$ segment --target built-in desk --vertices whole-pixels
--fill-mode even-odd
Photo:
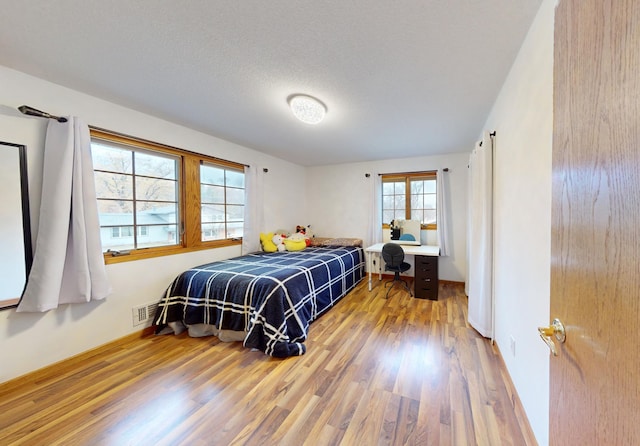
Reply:
[[[414,266],[415,270],[414,283],[414,291],[416,297],[437,300],[438,290],[438,266],[439,246],[431,245],[401,245],[406,255],[410,255],[414,256]],[[380,281],[382,279],[383,261],[381,258],[381,251],[385,243],[377,243],[365,249],[367,259],[368,281],[369,291],[372,291],[372,276],[373,270],[377,268]]]

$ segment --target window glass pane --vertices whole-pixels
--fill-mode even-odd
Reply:
[[[164,229],[166,231],[167,237],[167,245],[175,245],[180,243],[180,236],[178,228],[178,225],[166,225],[165,224]]]
[[[423,224],[435,224],[436,222],[436,211],[434,210],[425,210],[424,213],[425,217],[424,218]]]
[[[101,170],[114,172],[132,174],[132,151],[106,145],[92,140],[91,147],[93,166],[94,170]]]
[[[411,194],[419,194],[423,193],[424,189],[424,181],[423,181],[413,180],[415,181],[411,181]]]
[[[424,211],[421,209],[412,209],[411,214],[411,219],[413,220],[417,220],[424,224]]]
[[[95,172],[95,179],[96,195],[100,198],[112,198],[125,199],[129,200],[133,199],[133,177],[129,175],[119,174],[104,172]]]
[[[244,217],[244,206],[232,205],[227,205],[226,210],[227,208],[227,221],[242,222]]]
[[[101,235],[103,250],[105,251],[109,249],[114,250],[120,250],[131,249],[134,247],[133,228],[132,226],[122,226],[118,227],[101,227]]]
[[[417,195],[411,195],[411,208],[414,209],[419,209],[423,208],[423,201],[424,197],[421,193]]]
[[[394,207],[397,209],[405,209],[406,199],[405,200],[405,195],[396,195],[394,198]]]
[[[382,205],[383,209],[393,209],[394,207],[394,196],[392,195],[390,196],[383,196],[383,201]]]
[[[225,171],[221,168],[215,167],[210,165],[202,164],[200,170],[201,180],[200,178],[201,183],[213,185],[219,185],[224,186]]]
[[[393,210],[387,210],[383,211],[383,223],[386,224],[390,224],[391,220],[394,220],[395,216],[395,214]]]
[[[243,235],[243,223],[241,222],[232,222],[227,224],[227,238],[241,238]]]
[[[225,229],[225,223],[209,223],[202,225],[202,241],[217,240],[222,240],[226,238]]]
[[[201,223],[218,222],[224,222],[225,218],[225,205],[203,205],[201,212]]]
[[[162,225],[155,225],[146,227],[148,233],[138,239],[138,248],[143,248],[159,246],[167,246],[179,244],[178,230],[177,232],[177,225],[173,224],[166,224]]]
[[[224,198],[225,188],[221,186],[212,186],[203,184],[201,187],[201,203],[213,203],[220,204],[224,203]]]
[[[389,224],[392,220],[403,219],[405,218],[406,198],[406,184],[405,180],[394,181],[383,181],[383,201],[382,205],[383,209],[383,222]]]
[[[133,203],[131,202],[116,200],[104,200],[98,199],[98,205],[99,221],[101,226],[108,226],[131,225],[133,224]]]
[[[175,181],[155,178],[143,177],[136,177],[136,199],[150,201],[166,201],[177,202],[177,184]]]
[[[389,182],[385,182],[383,183],[382,184],[382,191],[383,195],[393,195],[394,193],[394,184],[396,183]]]
[[[244,197],[245,193],[244,189],[227,188],[226,190],[227,194],[226,199],[228,204],[237,204],[241,205],[244,204]]]
[[[169,179],[176,179],[176,162],[175,158],[151,154],[144,152],[135,152],[135,172],[138,175]]]
[[[425,187],[424,188],[424,192],[427,193],[431,193],[435,194],[436,192],[436,180],[434,179],[432,180],[426,180],[424,183]]]
[[[226,170],[226,185],[229,187],[244,188],[244,173],[232,170]]]
[[[177,221],[178,210],[177,203],[163,203],[139,201],[138,203],[136,215],[136,225],[152,225],[175,224]]]
[[[436,209],[436,195],[434,194],[429,194],[424,196],[424,208],[427,209]]]

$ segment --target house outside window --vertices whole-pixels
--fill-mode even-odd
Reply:
[[[133,226],[115,226],[111,228],[111,238],[133,237]],[[148,236],[149,234],[149,226],[137,226],[137,233],[139,237]]]

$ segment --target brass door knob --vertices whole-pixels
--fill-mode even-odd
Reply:
[[[537,327],[541,338],[547,345],[552,352],[553,356],[557,356],[557,349],[552,337],[553,337],[560,343],[564,343],[566,339],[566,335],[564,325],[560,320],[556,318],[552,322],[550,326],[544,327]]]

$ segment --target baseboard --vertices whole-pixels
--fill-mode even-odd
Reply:
[[[525,441],[525,444],[531,446],[537,446],[538,444],[528,419],[521,401],[509,374],[503,357],[497,343],[493,342],[493,347],[496,352],[499,359],[499,363],[500,371],[503,377],[515,415]]]

